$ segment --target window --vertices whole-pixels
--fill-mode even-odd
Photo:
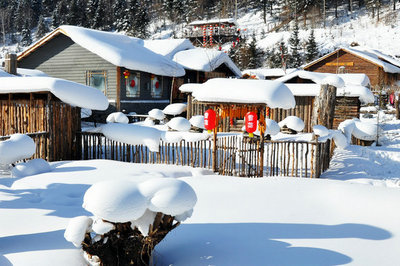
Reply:
[[[133,73],[127,72],[125,73],[129,73],[129,75],[125,75],[125,80],[126,96],[129,97],[140,97],[140,74],[138,73]]]
[[[162,88],[162,77],[152,75],[151,78],[151,96],[154,98],[161,98],[162,96],[163,89]]]
[[[95,88],[106,94],[107,88],[107,72],[105,71],[87,71],[86,76],[86,81],[87,85]]]

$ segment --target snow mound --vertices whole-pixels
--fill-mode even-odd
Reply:
[[[346,120],[339,124],[338,129],[340,129],[345,135],[349,143],[351,142],[351,136],[353,136],[358,139],[362,140],[371,141],[376,140],[377,136],[377,134],[379,134],[381,130],[379,126],[375,123],[368,122],[364,121],[360,121],[359,119],[354,119],[350,120]]]
[[[314,127],[313,125],[313,130],[314,134],[319,136],[322,137],[328,136],[330,133],[328,129],[324,126],[320,125],[315,125]]]
[[[92,220],[90,217],[84,216],[79,216],[74,218],[73,218],[69,221],[68,225],[64,234],[64,238],[68,241],[73,243],[75,247],[80,247],[82,242],[84,239],[86,233],[90,231],[90,228],[92,224]]]
[[[285,119],[278,123],[278,124],[281,128],[285,126],[289,128],[298,132],[299,132],[303,130],[305,126],[303,120],[295,116],[289,116],[285,118]]]
[[[340,88],[345,86],[343,79],[336,75],[328,75],[328,76],[322,79],[321,84],[327,84],[333,86],[337,88]]]
[[[205,129],[204,122],[204,116],[202,115],[194,115],[196,116],[192,116],[189,121],[190,122],[192,126],[203,129]]]
[[[191,186],[184,182],[180,180],[173,178],[154,178],[139,184],[139,189],[144,196],[150,199],[148,208],[152,211],[157,212],[161,212],[173,216],[185,213],[187,211],[191,210],[197,202],[197,198],[195,193]]]
[[[115,112],[108,115],[108,116],[106,120],[107,123],[120,123],[127,124],[129,123],[129,119],[128,118],[124,113],[120,112]]]
[[[127,144],[136,145],[145,145],[153,152],[159,152],[159,145],[161,137],[161,132],[157,129],[149,127],[130,124],[111,123],[102,126],[101,131],[106,137],[116,141],[122,142]]]
[[[172,116],[178,115],[186,111],[187,109],[187,105],[183,103],[173,103],[168,105],[163,109],[163,113],[169,115],[174,115]]]
[[[22,134],[14,134],[7,140],[0,142],[0,164],[10,164],[20,160],[25,159],[31,157],[35,153],[36,149],[35,143],[34,143],[33,139],[26,135]]]
[[[167,123],[167,126],[174,130],[183,132],[188,131],[189,131],[191,127],[191,123],[186,118],[180,117],[176,117],[172,119]]]
[[[22,177],[29,176],[52,171],[50,164],[46,161],[42,159],[34,159],[27,162],[18,163],[12,170],[12,175],[15,177]]]
[[[165,117],[165,115],[162,110],[155,108],[148,112],[149,117],[156,120],[163,120]]]
[[[143,215],[147,208],[147,199],[139,190],[136,183],[124,180],[109,180],[100,182],[93,185],[87,190],[84,196],[83,208],[92,213],[97,217],[112,222],[117,222],[122,223],[137,219]]]
[[[336,146],[341,149],[345,149],[349,144],[349,141],[348,143],[347,139],[340,130],[331,130],[330,133],[334,141]]]
[[[275,121],[271,119],[265,119],[265,120],[266,127],[265,134],[268,134],[272,136],[278,134],[280,132],[280,128],[279,124]]]
[[[87,118],[91,116],[92,115],[92,111],[91,109],[83,108],[81,110],[81,118]]]
[[[102,235],[109,232],[110,231],[115,229],[115,227],[112,223],[106,222],[102,219],[97,219],[93,221],[92,227],[92,231],[98,234]]]

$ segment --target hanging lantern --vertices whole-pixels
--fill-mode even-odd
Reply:
[[[130,72],[127,70],[126,69],[123,73],[123,74],[126,79],[130,76]]]
[[[219,51],[221,51],[222,50],[222,46],[221,45],[218,47]]]
[[[159,86],[159,81],[156,81],[155,86],[156,89],[158,89],[160,85]]]
[[[238,36],[236,39],[236,42],[240,42],[238,41],[240,40]]]
[[[208,133],[211,133],[211,129],[212,130],[215,128],[216,124],[216,114],[214,110],[210,109],[208,109],[204,114],[204,125],[206,130],[207,128]]]
[[[224,28],[226,26],[222,25],[221,24],[221,28]]]
[[[130,82],[130,87],[132,87],[132,88],[136,86],[136,83],[134,79],[133,78]]]
[[[232,44],[233,49],[234,48],[235,48],[236,43],[234,41]]]
[[[254,112],[248,112],[245,116],[245,127],[247,132],[249,133],[249,137],[253,137],[254,135],[252,134],[256,131],[257,127],[257,114]]]

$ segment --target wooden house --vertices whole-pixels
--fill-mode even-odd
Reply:
[[[9,135],[17,133],[22,133],[30,135],[34,140],[36,144],[36,149],[35,158],[42,158],[49,161],[79,159],[81,158],[81,145],[77,134],[81,129],[81,107],[97,110],[105,110],[108,106],[108,100],[102,93],[93,88],[70,81],[46,77],[23,77],[7,76],[1,75],[0,80],[0,135],[2,140],[6,139]]]
[[[231,18],[223,18],[225,19],[202,20],[194,21],[189,23],[185,31],[185,37],[189,39],[195,46],[207,47],[211,47],[216,45],[220,45],[224,43],[231,42],[235,42],[240,34],[240,30],[237,23],[235,19]]]
[[[314,102],[315,98],[319,96],[321,86],[326,78],[335,74],[321,73],[316,73],[305,71],[297,71],[276,80],[284,83],[290,89],[294,96],[296,101],[296,108],[284,110],[282,109],[270,109],[270,118],[278,122],[289,116],[296,116],[300,118],[304,121],[305,125],[304,132],[312,132],[312,126]],[[372,93],[369,89],[369,78],[364,74],[338,74],[336,75],[344,81],[345,86],[337,89],[336,101],[334,114],[333,127],[335,130],[341,122],[348,119],[359,118],[361,104],[374,103],[374,97]]]
[[[349,47],[347,48],[340,48],[308,64],[303,67],[305,70],[313,72],[332,73],[336,74],[339,73],[357,73],[366,74],[370,81],[372,91],[380,91],[384,90],[386,91],[397,87],[397,83],[400,79],[400,61],[397,60],[376,50],[366,49],[358,47]]]
[[[219,119],[218,128],[219,132],[241,131],[244,124],[244,118],[247,112],[252,111],[258,114],[259,117],[268,118],[267,110],[270,108],[276,108],[287,109],[294,108],[295,102],[293,95],[285,85],[279,82],[259,80],[214,78],[202,84],[185,84],[181,86],[180,90],[189,94],[187,113],[189,118],[195,115],[203,115],[206,110],[210,108],[214,109],[218,114]]]
[[[170,103],[170,90],[173,77],[182,76],[186,73],[183,68],[171,60],[144,47],[143,40],[116,33],[105,32],[72,26],[62,26],[41,39],[18,56],[18,63],[20,67],[40,70],[52,77],[61,78],[97,88],[107,96],[113,110],[123,110],[144,113],[154,108],[162,108]]]

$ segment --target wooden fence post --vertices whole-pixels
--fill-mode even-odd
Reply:
[[[212,154],[213,154],[212,166],[213,172],[217,172],[218,171],[217,166],[217,142],[216,144],[217,140],[217,127],[214,128],[213,141],[213,150]]]

